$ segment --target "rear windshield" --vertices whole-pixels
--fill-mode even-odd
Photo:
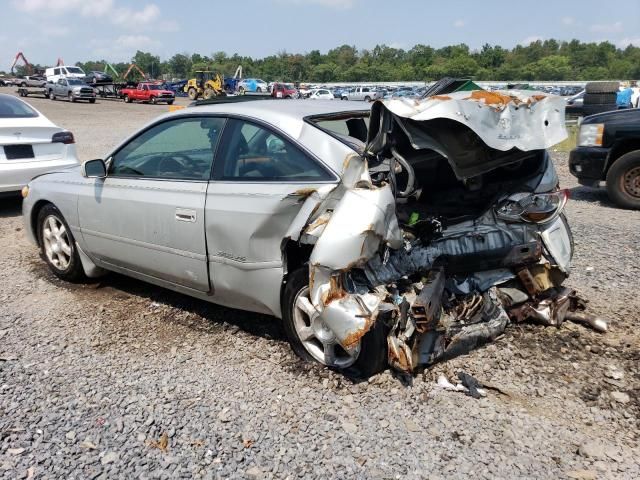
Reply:
[[[305,120],[314,125],[342,142],[359,153],[363,151],[366,143],[369,126],[370,111],[354,111],[307,117]]]
[[[38,113],[34,109],[24,102],[16,98],[10,96],[0,95],[0,118],[31,118],[38,117]]]

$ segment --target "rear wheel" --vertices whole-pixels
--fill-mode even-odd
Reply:
[[[368,96],[366,96],[364,100],[368,103],[371,102],[371,98]]]
[[[53,90],[50,90],[49,93],[49,99],[53,101],[57,100],[56,99],[55,94],[54,95]]]
[[[125,103],[130,103],[131,101],[129,96],[125,94],[123,98]]]
[[[74,282],[86,279],[72,233],[61,213],[54,205],[48,204],[39,211],[37,220],[39,241],[44,259],[52,272],[58,277],[64,280]]]
[[[316,313],[309,297],[310,290],[308,285],[309,275],[307,268],[301,268],[291,274],[286,285],[283,297],[283,324],[286,335],[295,353],[304,360],[317,362],[328,367],[338,369],[349,375],[360,377],[368,377],[383,370],[387,364],[387,354],[385,328],[382,322],[376,322],[372,328],[366,333],[352,353],[347,352],[338,343],[333,333]]]
[[[90,98],[89,103],[93,104],[97,101],[95,99],[91,99]]]
[[[169,105],[173,105],[174,101],[172,100],[171,100],[166,103]]]
[[[624,208],[633,209],[640,209],[640,150],[628,153],[622,156],[615,161],[607,173],[606,182],[606,186],[609,197],[618,205]]]
[[[188,95],[191,100],[196,100],[198,96],[198,93],[196,89],[192,87],[188,89]]]
[[[215,92],[214,90],[210,88],[206,88],[204,92],[203,97],[204,99],[208,100],[214,97],[215,96]]]

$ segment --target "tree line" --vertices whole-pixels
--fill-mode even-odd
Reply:
[[[640,79],[640,47],[630,45],[622,49],[609,42],[587,43],[576,40],[560,41],[550,39],[517,46],[512,49],[486,44],[480,50],[472,50],[466,43],[438,48],[419,44],[408,50],[378,44],[374,49],[358,49],[354,46],[343,45],[323,53],[316,49],[305,54],[282,52],[261,59],[218,51],[207,56],[197,53],[179,53],[164,61],[152,53],[139,51],[130,59],[151,77],[188,78],[197,70],[212,70],[230,77],[240,64],[246,77],[256,77],[271,81],[307,82],[432,81],[446,76],[470,78],[477,80],[512,80],[541,81],[627,79]],[[77,62],[85,71],[105,69],[106,60]],[[129,67],[128,63],[112,64],[122,74]]]

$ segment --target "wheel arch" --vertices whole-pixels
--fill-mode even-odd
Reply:
[[[615,143],[608,156],[604,173],[605,177],[606,175],[615,161],[624,155],[633,151],[640,150],[640,137],[636,138],[631,138],[620,140]]]
[[[282,304],[282,300],[287,282],[288,276],[293,272],[307,264],[311,255],[313,249],[313,245],[304,244],[287,238],[283,240],[282,248],[284,272],[280,295]]]
[[[41,248],[42,246],[40,241],[39,228],[37,221],[39,213],[45,206],[50,205],[54,205],[51,201],[43,199],[39,199],[34,205],[31,210],[29,221],[31,229],[36,240],[37,245]]]

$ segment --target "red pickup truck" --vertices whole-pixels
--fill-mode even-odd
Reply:
[[[125,88],[120,91],[121,95],[126,103],[129,103],[134,101],[143,102],[149,102],[153,104],[164,102],[170,105],[174,103],[175,97],[174,92],[163,89],[160,84],[151,82],[142,82],[137,85],[137,88]]]

